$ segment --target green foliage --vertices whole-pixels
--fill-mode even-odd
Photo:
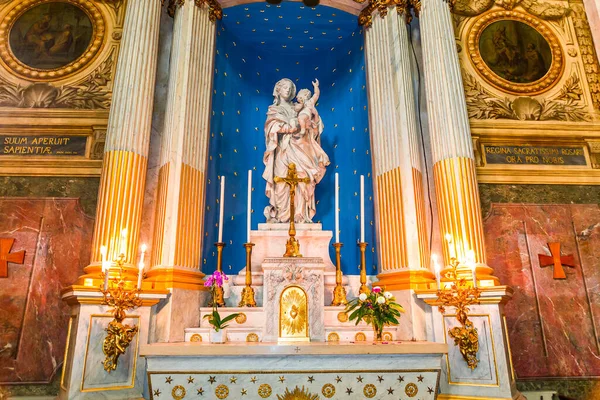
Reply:
[[[382,291],[378,287],[374,287],[375,292],[372,292],[363,299],[359,297],[352,300],[348,303],[345,311],[349,316],[349,321],[354,321],[357,326],[361,320],[374,327],[378,332],[382,331],[384,326],[394,325],[398,325],[401,313],[405,312],[404,308],[396,302],[394,296],[389,292]]]
[[[208,319],[208,322],[212,325],[216,332],[227,327],[229,322],[236,318],[240,313],[233,313],[222,319],[221,318],[219,313],[216,307],[213,307],[212,313],[204,316],[204,319]]]

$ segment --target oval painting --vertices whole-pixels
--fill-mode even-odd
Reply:
[[[42,70],[50,70],[63,67],[74,61],[84,54],[91,43],[94,29],[90,19],[84,10],[72,4],[58,1],[41,4],[33,7],[17,18],[10,31],[9,40],[11,51],[18,60],[29,67]]]
[[[489,69],[501,78],[513,83],[531,83],[539,80],[545,76],[551,68],[552,54],[549,43],[537,30],[525,23],[519,21],[506,19],[492,23],[484,29],[480,36],[479,43],[479,50],[481,57]]]

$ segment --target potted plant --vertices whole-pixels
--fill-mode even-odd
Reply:
[[[204,316],[203,318],[208,320],[212,328],[209,334],[209,341],[212,343],[224,343],[226,340],[226,334],[225,329],[230,321],[234,320],[240,313],[233,313],[222,319],[221,318],[218,311],[218,303],[217,298],[219,289],[223,287],[224,282],[228,280],[228,277],[223,273],[219,271],[215,271],[212,275],[207,278],[204,285],[210,288],[212,299],[212,313]]]
[[[379,286],[373,288],[369,294],[361,293],[358,298],[351,300],[348,304],[345,311],[349,316],[349,320],[355,320],[357,326],[361,320],[373,327],[376,342],[382,340],[384,326],[400,324],[398,320],[404,311],[403,307],[395,302],[395,298],[391,292],[384,291]]]

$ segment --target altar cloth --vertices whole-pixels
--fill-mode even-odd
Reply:
[[[355,343],[345,342],[305,342],[278,344],[273,342],[212,344],[187,342],[183,343],[158,343],[141,346],[140,354],[147,359],[148,385],[148,397],[152,399],[170,398],[245,399],[271,399],[275,400],[308,399],[385,399],[412,398],[426,400],[433,400],[438,391],[442,358],[448,351],[448,344],[424,342]]]

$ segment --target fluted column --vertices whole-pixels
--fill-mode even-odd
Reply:
[[[486,266],[482,218],[470,129],[458,57],[449,5],[442,0],[423,0],[420,21],[429,124],[434,170],[434,177],[440,229],[443,237],[448,233],[453,237],[453,244],[458,260],[466,260],[468,251],[473,250],[478,264],[477,273],[478,279],[489,285],[498,284],[498,279],[492,276],[492,269]],[[449,264],[450,252],[448,244],[444,243],[444,260]],[[470,276],[470,270],[466,275]]]
[[[205,172],[207,163],[216,25],[210,19],[210,8],[206,5],[198,5],[189,0],[177,7],[175,14],[166,115],[161,147],[154,232],[150,269],[147,275],[154,287],[168,289],[172,292],[169,300],[157,314],[155,339],[159,341],[183,341],[184,328],[197,326],[199,319],[200,291],[204,290],[201,268],[202,231],[205,205]]]
[[[405,17],[391,8],[387,16],[382,17],[376,12],[372,19],[372,25],[365,30],[365,39],[370,111],[372,116],[370,123],[376,191],[376,214],[380,272],[378,276],[380,283],[390,290],[408,289],[433,281],[433,275],[429,270],[429,249],[423,190],[422,160],[415,108],[409,41]]]
[[[85,268],[86,275],[82,276],[78,283],[96,286],[101,266],[100,248],[104,245],[108,247],[108,259],[116,259],[121,249],[125,250],[126,273],[132,279],[137,279],[137,270],[134,266],[137,256],[146,174],[156,72],[161,5],[160,0],[129,0],[127,5],[122,37],[122,42],[117,64],[111,109],[109,117],[93,239],[90,266]],[[121,233],[124,228],[128,231],[122,242]]]
[[[166,116],[161,146],[154,235],[151,262],[152,267],[148,275],[149,279],[169,288],[176,287],[192,289],[198,289],[203,275],[201,271],[202,230],[204,214],[205,180],[209,134],[211,97],[215,42],[215,23],[209,20],[209,6],[196,6],[193,1],[187,1],[177,9],[175,15]]]

